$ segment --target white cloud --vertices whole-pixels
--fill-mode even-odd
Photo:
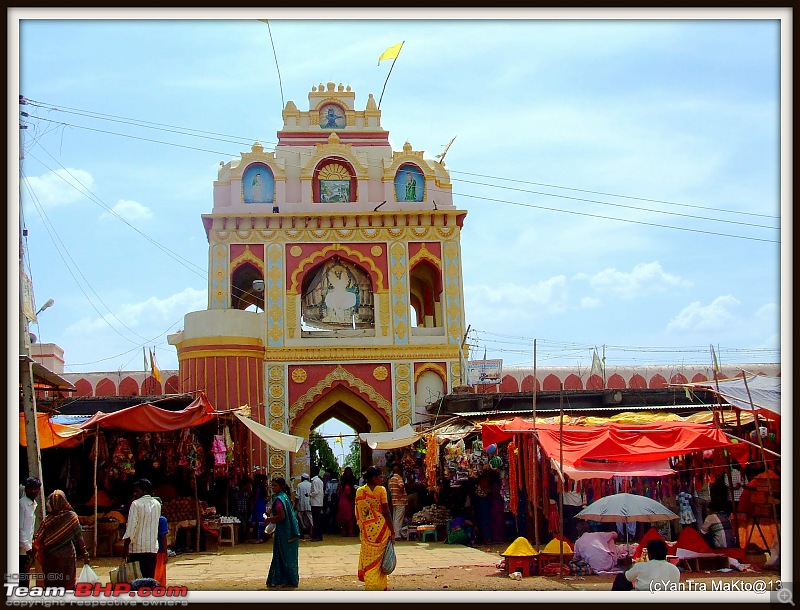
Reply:
[[[142,334],[150,336],[166,329],[164,323],[171,324],[188,312],[205,309],[207,305],[207,291],[187,288],[180,292],[162,299],[153,296],[143,301],[121,305],[115,308],[113,314],[107,313],[102,317],[84,318],[66,328],[65,335],[79,335],[111,330],[108,325],[114,326],[122,334],[136,341],[140,340],[121,324],[137,332],[146,329]]]
[[[580,301],[580,307],[583,309],[591,309],[599,307],[601,303],[601,300],[596,298],[590,297],[583,297]]]
[[[152,218],[152,213],[150,209],[142,204],[132,200],[119,200],[112,208],[113,212],[117,215],[128,221],[139,220],[144,220]],[[114,217],[110,212],[104,212],[100,218],[103,219],[109,219]]]
[[[740,301],[731,295],[724,295],[717,298],[709,304],[704,306],[697,300],[686,307],[668,323],[666,331],[706,331],[723,329],[737,323],[738,317],[733,310],[739,305]]]
[[[528,309],[542,308],[551,313],[557,313],[565,310],[568,292],[566,277],[559,275],[537,283],[529,287],[507,284],[498,286],[478,285],[466,285],[464,289],[466,301],[471,304],[476,304],[480,307],[488,307],[495,311],[499,309]]]
[[[86,197],[85,193],[92,190],[94,186],[94,180],[91,174],[83,170],[68,168],[58,170],[39,176],[28,177],[24,179],[29,188],[23,188],[23,197],[28,201],[31,196],[31,192],[38,202],[45,208],[54,208],[59,206],[68,205]]]
[[[660,263],[656,262],[637,264],[630,273],[620,271],[615,268],[608,268],[592,276],[588,276],[590,286],[599,292],[612,294],[624,299],[630,299],[658,292],[662,292],[672,287],[687,287],[692,284],[679,276],[667,273],[663,270]],[[587,279],[586,274],[580,274],[577,279]]]

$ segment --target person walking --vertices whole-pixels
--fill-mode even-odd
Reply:
[[[155,579],[159,582],[161,586],[166,586],[167,582],[167,570],[168,554],[167,537],[169,529],[168,522],[165,516],[161,515],[159,518],[158,533],[158,550],[155,574]]]
[[[75,588],[77,576],[77,555],[81,556],[86,564],[90,561],[89,553],[82,535],[82,529],[78,517],[67,500],[63,491],[55,490],[48,497],[46,505],[47,515],[34,535],[32,545],[44,579],[40,586],[53,587]]]
[[[404,521],[408,502],[403,476],[403,471],[401,463],[397,462],[393,465],[393,474],[389,477],[388,484],[388,489],[394,529],[399,538],[404,538],[402,531]]]
[[[322,541],[323,537],[323,520],[322,513],[324,502],[324,484],[319,475],[320,470],[319,466],[313,466],[311,470],[311,487],[310,498],[313,526],[313,533],[310,541]]]
[[[366,484],[357,489],[355,499],[355,514],[360,533],[360,549],[357,579],[365,583],[365,590],[388,590],[388,576],[381,571],[381,565],[384,552],[389,542],[395,540],[395,532],[389,507],[386,489],[380,484],[382,477],[379,467],[370,466],[365,473]]]
[[[311,536],[314,522],[312,515],[311,495],[312,489],[312,485],[306,472],[301,475],[301,481],[297,486],[296,497],[297,495],[297,513],[302,539],[307,535]]]
[[[350,537],[355,535],[356,526],[354,509],[355,503],[356,479],[351,468],[348,465],[345,469],[340,482],[339,491],[340,489],[336,518],[341,527],[341,535],[344,537]]]
[[[156,565],[159,548],[158,541],[159,519],[161,515],[161,503],[151,495],[152,489],[152,484],[146,477],[136,481],[133,486],[133,495],[134,499],[130,506],[125,534],[123,536],[124,544],[123,555],[129,563],[139,561],[142,578],[155,578]]]
[[[299,586],[299,547],[300,531],[297,519],[290,498],[290,489],[283,477],[274,477],[271,482],[271,488],[273,493],[270,514],[264,521],[265,525],[274,524],[272,560],[266,582],[267,588],[284,587],[295,588]]]
[[[19,587],[28,587],[30,566],[34,556],[32,543],[34,531],[35,517],[35,512],[38,505],[37,499],[41,490],[41,483],[39,479],[34,477],[29,477],[22,488],[22,492],[19,502],[19,550],[20,554],[19,577]]]

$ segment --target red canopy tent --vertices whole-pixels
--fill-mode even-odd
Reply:
[[[150,403],[144,403],[110,413],[99,412],[78,426],[85,430],[95,430],[96,443],[100,429],[118,429],[139,432],[162,432],[178,430],[201,425],[215,419],[218,415],[204,393],[200,392],[195,400],[183,410],[173,411],[162,409]],[[95,451],[94,485],[95,511],[95,523],[97,523],[97,499],[98,495],[97,478],[97,455],[99,451]],[[195,481],[195,501],[197,516],[196,550],[199,550],[200,517],[196,483]],[[95,548],[97,548],[97,527],[95,527]]]
[[[179,430],[204,424],[214,419],[218,415],[204,393],[200,392],[197,398],[183,410],[173,411],[162,409],[150,403],[144,403],[110,413],[98,412],[89,419],[82,423],[78,427],[89,430],[104,429],[118,429],[141,432],[161,432]]]

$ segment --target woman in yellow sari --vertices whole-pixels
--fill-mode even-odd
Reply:
[[[381,573],[381,564],[384,552],[389,541],[393,541],[395,537],[392,517],[389,509],[386,488],[381,485],[382,475],[379,468],[372,466],[367,469],[365,476],[366,484],[357,489],[355,499],[355,514],[360,533],[360,551],[358,569],[358,579],[365,583],[365,590],[388,590],[388,575]]]

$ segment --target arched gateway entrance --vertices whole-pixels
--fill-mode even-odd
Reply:
[[[308,439],[311,431],[317,428],[330,419],[337,419],[354,430],[356,434],[361,433],[385,432],[390,429],[388,423],[371,404],[351,389],[342,384],[331,389],[295,418],[292,423],[291,434]],[[362,444],[361,449],[362,468],[372,464],[372,452],[366,444]],[[300,464],[300,460],[293,460],[291,476],[297,476],[302,473],[294,471]]]

